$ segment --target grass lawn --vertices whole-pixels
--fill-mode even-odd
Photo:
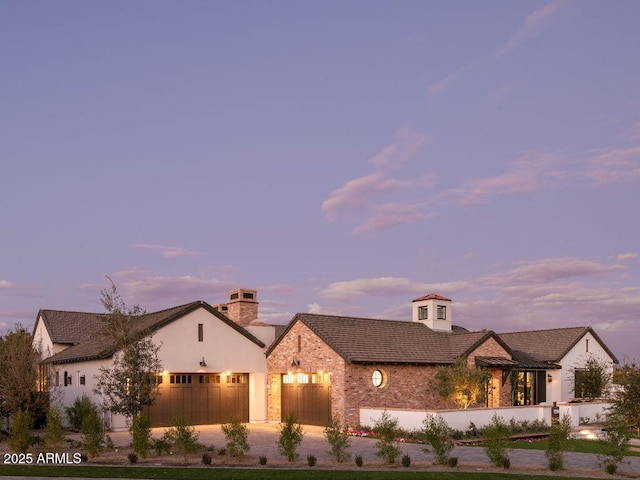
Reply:
[[[316,469],[283,470],[264,468],[254,469],[238,468],[234,469],[224,468],[181,468],[121,466],[57,466],[35,465],[26,466],[14,465],[0,465],[0,476],[74,477],[95,478],[163,479],[218,480],[297,480],[301,478],[315,480],[350,480],[354,479],[371,480],[511,480],[525,477],[519,472],[515,474],[491,472],[434,472],[405,470],[400,467],[395,471],[314,470]],[[580,480],[579,477],[566,477],[539,475],[526,476],[527,480],[561,480],[565,479]]]
[[[567,451],[574,452],[598,454],[602,454],[602,446],[599,441],[582,439],[571,439]],[[522,441],[516,441],[509,444],[509,448],[521,449],[544,450],[547,448],[548,440],[537,440],[532,442]],[[631,451],[627,454],[630,456],[640,456],[640,452]]]

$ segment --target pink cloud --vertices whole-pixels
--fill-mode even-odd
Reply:
[[[424,203],[407,204],[389,203],[376,208],[372,216],[365,222],[352,231],[356,235],[361,234],[376,233],[388,230],[396,226],[403,224],[424,221],[435,216],[435,213],[427,211]]]
[[[132,244],[131,247],[134,248],[154,250],[160,251],[162,255],[166,258],[172,258],[186,256],[195,256],[199,254],[197,252],[180,247],[173,247],[151,244]]]
[[[587,161],[585,176],[599,185],[615,183],[622,183],[636,180],[640,175],[640,146],[636,146],[629,148],[612,148],[599,152]]]

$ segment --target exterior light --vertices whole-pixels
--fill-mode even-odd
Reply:
[[[551,383],[553,380],[553,378],[551,374],[549,372],[547,375],[547,379],[548,383]]]

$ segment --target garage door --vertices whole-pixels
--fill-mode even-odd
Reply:
[[[178,417],[182,416],[191,425],[227,423],[231,417],[239,418],[242,422],[249,422],[249,399],[248,374],[240,374],[236,373],[228,374],[171,373],[163,376],[163,380],[160,386],[160,393],[154,405],[148,409],[149,418],[153,427],[164,426],[171,426]]]
[[[329,424],[331,412],[331,392],[330,375],[313,373],[282,374],[282,392],[281,413],[283,421],[291,412],[295,413],[298,422],[303,424],[325,426]]]

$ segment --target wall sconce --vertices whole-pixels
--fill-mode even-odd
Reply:
[[[295,358],[293,358],[291,362],[291,367],[293,368],[300,367],[300,360]]]
[[[553,380],[553,378],[551,374],[549,372],[547,375],[547,379],[548,383],[551,383]]]
[[[206,367],[207,365],[203,356],[202,359],[199,363],[200,366],[202,367]]]

